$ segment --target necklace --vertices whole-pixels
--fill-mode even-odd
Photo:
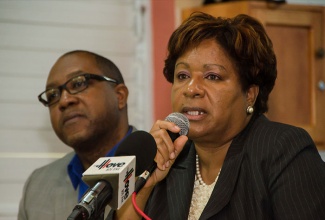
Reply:
[[[199,162],[199,158],[197,154],[196,155],[196,174],[200,184],[201,185],[207,186],[208,185],[204,182],[200,173]],[[221,167],[220,169],[217,176],[215,180],[212,184],[215,184],[217,182],[219,175],[221,171]]]
[[[195,219],[195,220],[199,219],[199,218],[203,211],[209,199],[217,181],[221,170],[221,168],[215,180],[212,184],[208,185],[204,182],[200,173],[199,164],[199,158],[197,154],[196,157],[196,174],[194,184],[193,193],[190,208],[188,219],[189,220]]]

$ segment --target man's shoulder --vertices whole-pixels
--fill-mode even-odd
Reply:
[[[71,160],[75,154],[74,152],[69,152],[71,153],[68,153],[63,157],[56,160],[50,163],[39,168],[35,169],[31,175],[32,177],[43,176],[56,176],[60,174],[61,173],[67,173],[67,167]]]
[[[20,204],[18,219],[26,219],[20,216],[28,215],[28,219],[65,219],[71,212],[74,206],[77,202],[77,195],[78,191],[74,190],[69,178],[67,171],[67,166],[75,153],[73,152],[67,154],[63,157],[33,171],[25,183],[23,194]]]

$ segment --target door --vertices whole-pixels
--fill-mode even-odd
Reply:
[[[324,79],[324,59],[322,53],[324,46],[324,33],[323,14],[321,10],[297,10],[294,6],[292,9],[288,8],[278,9],[256,9],[252,10],[252,15],[258,18],[263,24],[274,45],[274,49],[277,57],[278,67],[278,75],[274,89],[270,95],[269,102],[269,111],[266,115],[272,120],[282,122],[302,127],[308,131],[315,141],[318,148],[325,149],[325,108],[325,91],[323,91],[320,84]]]

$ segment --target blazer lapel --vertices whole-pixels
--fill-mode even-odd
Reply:
[[[239,174],[240,166],[242,159],[242,155],[234,155],[233,157],[229,158],[227,162],[224,164],[217,183],[205,208],[200,218],[207,219],[216,214],[226,206],[229,202],[233,192]]]
[[[201,219],[207,219],[213,216],[222,210],[229,202],[233,193],[239,174],[243,158],[243,150],[247,132],[249,131],[253,123],[254,119],[252,119],[246,128],[238,135],[234,139],[230,146],[225,159],[219,178],[208,202],[200,218]]]
[[[188,217],[189,210],[193,191],[195,174],[195,151],[194,144],[191,144],[187,150],[190,152],[183,154],[188,156],[186,158],[185,156],[178,161],[176,166],[171,170],[167,179],[167,195],[169,215],[169,219],[187,219]]]

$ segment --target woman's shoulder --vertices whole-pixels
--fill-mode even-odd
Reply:
[[[270,136],[274,139],[275,138],[294,138],[301,137],[298,139],[305,139],[308,141],[312,141],[310,136],[306,130],[300,127],[299,127],[292,125],[274,121],[269,120],[265,115],[262,115],[257,117],[253,123],[253,125],[251,131],[254,135],[258,134],[266,136]]]
[[[248,132],[246,142],[246,149],[250,151],[257,152],[265,154],[274,154],[278,153],[280,155],[289,153],[291,154],[295,154],[307,147],[311,147],[316,149],[315,145],[311,137],[306,130],[302,128],[284,123],[276,122],[270,120],[265,116],[263,115],[256,118]]]

